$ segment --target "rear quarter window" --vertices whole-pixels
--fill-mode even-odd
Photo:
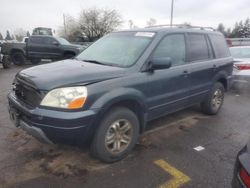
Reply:
[[[210,55],[208,45],[206,38],[207,37],[203,34],[189,33],[188,36],[188,51],[189,61],[191,62],[195,61],[206,60],[210,59]]]
[[[209,37],[211,41],[214,51],[216,58],[221,58],[230,57],[230,53],[226,42],[224,37],[222,35],[218,35],[212,34],[210,35],[209,36]]]

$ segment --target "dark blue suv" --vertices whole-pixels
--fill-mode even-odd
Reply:
[[[91,153],[96,157],[105,162],[113,162],[124,158],[134,147],[138,139],[139,134],[144,131],[148,121],[196,104],[201,104],[202,111],[211,115],[217,114],[223,104],[224,92],[228,89],[233,67],[233,61],[222,33],[202,28],[180,27],[155,27],[143,29],[115,32],[111,33],[100,39],[81,53],[76,58],[26,69],[16,75],[13,85],[13,89],[8,96],[10,115],[16,126],[20,127],[40,140],[49,143],[65,142],[78,144],[91,143]]]

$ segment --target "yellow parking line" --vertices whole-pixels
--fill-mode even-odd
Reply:
[[[177,188],[186,183],[190,181],[191,179],[180,171],[173,167],[165,161],[161,159],[153,162],[160,167],[165,171],[174,177],[174,178],[171,179],[158,187],[161,188]]]

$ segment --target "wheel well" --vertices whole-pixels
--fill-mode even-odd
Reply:
[[[221,78],[217,80],[219,81],[217,82],[219,82],[223,85],[226,90],[227,90],[228,86],[227,84],[227,80],[225,78]]]
[[[71,55],[75,56],[77,54],[75,52],[71,51],[66,51],[64,52],[64,56],[67,55]]]
[[[145,126],[145,122],[144,117],[145,111],[140,104],[140,103],[134,100],[124,100],[113,104],[106,109],[104,110],[107,112],[111,109],[115,107],[125,107],[134,112],[138,118],[139,119],[140,129],[140,133],[144,132]]]
[[[12,49],[10,53],[10,55],[12,55],[17,52],[19,52],[23,54],[24,55],[23,51],[18,49]]]

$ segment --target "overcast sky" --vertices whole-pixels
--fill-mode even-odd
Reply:
[[[170,8],[171,0],[0,0],[0,32],[5,36],[6,30],[10,30],[12,34],[16,28],[22,28],[31,32],[33,28],[40,26],[50,27],[56,30],[63,24],[63,14],[69,14],[77,18],[81,9],[96,7],[101,8],[115,9],[120,12],[124,21],[123,28],[128,28],[128,20],[133,20],[135,25],[142,27],[145,26],[146,22],[149,18],[153,18],[157,20],[157,24],[169,24],[170,16]],[[243,20],[250,16],[250,11],[249,0],[175,0],[174,13],[174,24],[186,22],[196,25],[217,27],[220,22],[224,23],[228,27],[232,27],[236,21]]]

